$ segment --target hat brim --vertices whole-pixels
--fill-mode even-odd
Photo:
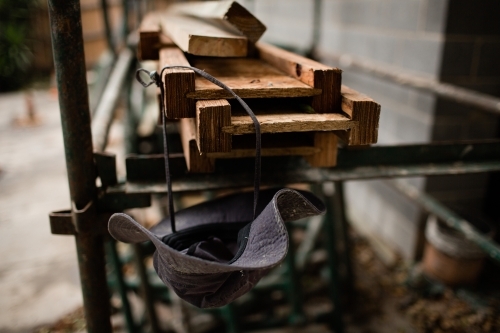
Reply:
[[[248,237],[247,245],[241,256],[233,263],[227,264],[204,260],[184,254],[162,243],[161,238],[170,232],[169,221],[165,220],[161,222],[162,227],[156,227],[149,231],[128,215],[119,213],[113,215],[109,222],[109,232],[117,240],[128,243],[136,243],[151,240],[155,246],[161,259],[163,265],[168,265],[167,269],[175,271],[181,274],[209,274],[248,270],[269,269],[279,264],[284,258],[288,249],[288,237],[284,223],[309,216],[323,214],[325,209],[320,200],[310,193],[288,189],[282,189],[277,192],[273,190],[261,191],[261,200],[272,195],[272,199],[252,223]],[[196,225],[218,222],[234,222],[251,221],[252,211],[252,194],[244,193],[221,198],[215,201],[191,207],[176,214],[176,226],[179,221],[179,230]]]

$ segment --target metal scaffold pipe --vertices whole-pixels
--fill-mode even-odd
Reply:
[[[430,196],[422,192],[413,186],[401,181],[388,181],[389,184],[407,197],[412,200],[423,208],[428,212],[436,216],[450,227],[460,232],[465,237],[477,245],[488,255],[496,261],[500,262],[500,246],[482,234],[468,222]]]
[[[133,59],[132,51],[125,47],[119,54],[118,58],[107,83],[103,94],[94,114],[91,125],[92,131],[92,138],[94,150],[99,151],[103,151],[106,146],[109,129],[114,117],[117,102],[120,96],[124,82]]]
[[[93,227],[97,220],[97,216],[95,208],[96,192],[96,170],[94,162],[91,132],[91,126],[82,30],[80,0],[49,0],[48,4],[50,19],[52,42],[57,83],[67,169],[72,207],[72,218],[74,225],[83,227],[75,235],[87,327],[89,333],[104,333],[111,332],[109,295],[107,286],[104,257],[103,238],[92,232]]]
[[[495,114],[500,114],[500,98],[482,93],[472,90],[459,87],[451,84],[439,82],[434,79],[422,77],[399,71],[386,66],[381,66],[373,62],[346,54],[334,54],[327,52],[318,51],[317,54],[322,59],[340,63],[343,69],[347,68],[361,71],[368,74],[399,84],[423,91],[432,93],[436,95],[453,101],[470,105]]]

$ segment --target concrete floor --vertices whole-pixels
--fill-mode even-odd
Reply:
[[[79,307],[82,303],[74,241],[72,237],[51,235],[49,226],[48,213],[53,210],[65,209],[69,207],[69,193],[66,175],[63,144],[57,96],[46,91],[41,90],[33,92],[33,103],[38,119],[38,126],[20,125],[26,117],[27,111],[25,93],[0,94],[0,270],[0,333],[31,332],[33,328],[39,325],[52,322]]]

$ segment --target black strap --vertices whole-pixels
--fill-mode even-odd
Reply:
[[[163,134],[165,161],[165,168],[169,205],[169,209],[172,232],[176,232],[175,225],[175,217],[172,193],[170,172],[169,167],[167,134],[166,133],[166,119],[165,97],[164,86],[161,78],[165,69],[176,68],[180,68],[191,69],[201,76],[232,94],[236,100],[240,103],[252,120],[254,124],[256,136],[256,155],[255,162],[254,185],[254,194],[253,219],[256,218],[258,198],[259,194],[261,174],[261,134],[260,123],[251,109],[233,90],[223,83],[204,71],[194,67],[188,66],[167,66],[163,67],[159,75],[155,70],[150,72],[144,69],[140,69],[136,71],[136,79],[145,87],[147,87],[154,83],[160,88],[161,94],[161,106],[163,130]],[[140,76],[141,72],[147,73],[152,81],[149,82],[144,82]]]

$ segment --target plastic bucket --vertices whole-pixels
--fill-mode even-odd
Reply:
[[[451,286],[470,285],[475,283],[481,271],[484,264],[485,256],[484,252],[474,243],[465,238],[462,234],[455,230],[438,221],[437,217],[430,215],[427,221],[426,231],[425,231],[427,243],[424,250],[423,263],[423,271],[429,276]]]

